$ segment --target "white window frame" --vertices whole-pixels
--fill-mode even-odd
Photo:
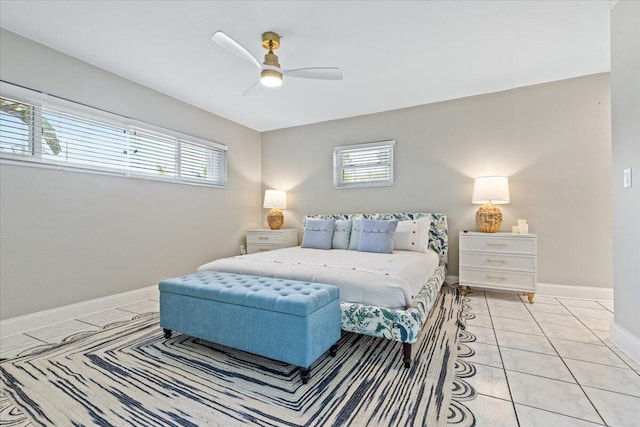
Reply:
[[[39,130],[42,120],[35,120],[29,126],[31,145],[31,154],[23,155],[0,152],[0,162],[24,166],[39,167],[61,170],[106,175],[131,177],[132,178],[220,188],[227,188],[228,176],[227,177],[228,165],[227,146],[219,143],[210,141],[91,107],[4,82],[0,82],[0,96],[33,106],[33,116],[42,115],[42,110],[44,106],[66,113],[107,124],[122,127],[123,131],[130,132],[134,127],[159,133],[175,140],[174,160],[176,168],[176,176],[164,176],[131,169],[119,169],[89,165],[43,159],[41,138],[32,136],[42,134]],[[204,179],[180,176],[181,147],[184,143],[202,146],[214,150],[209,153],[208,158],[213,159],[213,152],[222,157],[222,162],[220,173],[213,173],[214,177],[219,176],[220,180],[215,182]],[[212,166],[214,161],[210,160],[207,166]]]
[[[385,140],[381,141],[333,147],[333,183],[335,189],[394,186],[394,152],[395,140]],[[343,159],[345,154],[356,152],[361,153],[367,151],[374,151],[383,148],[389,148],[389,158],[388,162],[380,162],[378,166],[386,167],[388,171],[388,179],[382,180],[377,179],[373,180],[362,179],[354,182],[348,182],[343,179],[345,170]]]

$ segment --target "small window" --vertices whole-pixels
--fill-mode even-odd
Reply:
[[[3,83],[3,91],[18,91],[18,100],[0,96],[0,158],[30,164],[44,164],[82,171],[98,171],[112,174],[227,187],[227,146],[207,141],[53,97]]]
[[[35,130],[40,129],[41,137],[39,141],[34,141],[36,156],[41,158],[44,163],[61,164],[91,169],[114,170],[126,170],[128,161],[125,153],[127,148],[127,135],[123,127],[65,112],[49,107],[34,108],[39,111],[35,119]]]
[[[133,127],[128,130],[129,138],[129,145],[126,151],[130,159],[130,164],[132,168],[146,174],[155,175],[168,178],[176,178],[176,161],[175,157],[176,149],[176,142],[175,138],[159,133],[147,130],[137,127]]]
[[[4,98],[0,98],[0,152],[23,156],[32,154],[31,143],[30,144],[33,120],[33,112],[31,106],[23,103]]]
[[[333,157],[334,169],[334,188],[341,188],[366,187],[383,186],[393,186],[393,152],[395,143],[394,139],[376,142],[334,147]]]
[[[209,147],[199,144],[181,140],[179,141],[180,149],[179,176],[184,180],[217,182],[226,187],[227,172],[226,167],[226,152],[221,150],[219,151],[212,151]]]

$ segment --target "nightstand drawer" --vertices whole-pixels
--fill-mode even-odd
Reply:
[[[250,231],[247,235],[247,243],[255,243],[259,244],[264,243],[269,243],[280,244],[284,243],[285,237],[284,233],[275,233],[267,231]]]
[[[507,289],[528,290],[535,291],[536,287],[536,277],[535,273],[526,273],[484,269],[476,269],[461,267],[459,279],[461,285],[472,284],[488,287],[494,287],[500,289]]]
[[[249,254],[269,251],[283,248],[284,246],[277,244],[265,244],[258,243],[254,244],[249,244],[247,248],[247,253]]]
[[[496,254],[492,254],[476,252],[460,252],[460,260],[459,262],[461,267],[475,267],[496,269],[519,270],[524,270],[534,272],[536,268],[535,256],[520,255]]]
[[[254,229],[247,232],[247,253],[251,254],[252,253],[262,252],[294,246],[297,246],[298,242],[298,233],[297,229],[281,229],[277,230],[263,229]]]
[[[467,251],[499,252],[516,253],[527,253],[536,254],[536,243],[534,238],[524,238],[494,237],[486,238],[488,237],[463,236],[465,237],[460,239],[460,251]]]

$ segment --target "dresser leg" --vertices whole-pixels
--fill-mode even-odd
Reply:
[[[466,295],[468,291],[468,287],[465,285],[460,285],[461,294],[464,296]]]
[[[531,305],[532,303],[533,305],[534,296],[535,294],[531,292],[528,292],[527,295],[528,299]]]

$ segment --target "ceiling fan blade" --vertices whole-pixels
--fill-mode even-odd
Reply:
[[[343,76],[341,71],[339,68],[331,67],[307,67],[309,68],[304,68],[288,70],[281,70],[284,75],[292,77],[306,78],[310,79],[333,80],[342,80]]]
[[[245,48],[222,31],[216,31],[211,39],[225,49],[239,57],[248,61],[254,64],[259,68],[261,68],[260,62]]]
[[[250,86],[243,92],[241,96],[245,96],[249,95],[253,92],[255,92],[254,89],[258,86],[260,85],[260,81],[256,81],[255,83]]]
[[[259,80],[249,87],[242,93],[242,97],[268,97],[272,99],[282,94],[282,89],[284,85],[277,87],[268,87],[261,84]]]

